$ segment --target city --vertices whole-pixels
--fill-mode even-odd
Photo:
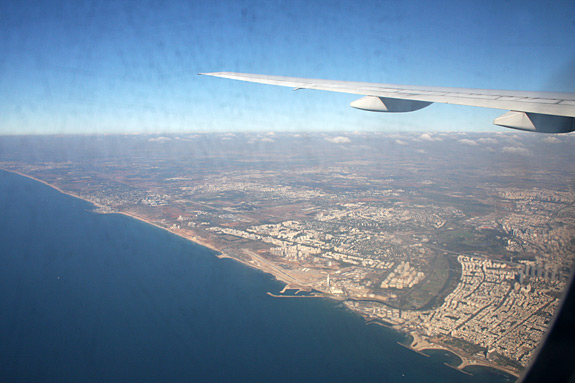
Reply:
[[[105,139],[127,144],[113,153],[102,153],[101,142],[84,137],[87,153],[56,156],[49,161],[32,160],[8,149],[0,160],[0,168],[36,178],[64,192],[95,203],[97,213],[122,213],[145,221],[219,251],[221,257],[229,257],[269,273],[287,284],[280,297],[324,297],[333,299],[372,322],[391,327],[406,335],[406,346],[421,352],[429,348],[442,348],[461,356],[460,369],[470,364],[496,367],[516,375],[526,366],[558,306],[572,266],[575,243],[575,193],[572,182],[575,168],[567,162],[569,150],[555,150],[545,163],[537,160],[537,148],[548,146],[555,149],[563,144],[512,134],[441,135],[419,134],[358,134],[334,141],[324,134],[285,134],[280,135],[236,134],[208,134],[183,137],[110,136]],[[511,144],[523,150],[509,150]]]

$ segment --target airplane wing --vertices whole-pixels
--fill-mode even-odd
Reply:
[[[575,130],[575,93],[536,92],[421,86],[411,86],[375,83],[340,81],[228,72],[201,73],[199,74],[244,81],[288,87],[295,89],[312,89],[357,94],[365,96],[349,104],[354,108],[371,111],[384,112],[408,112],[421,109],[433,103],[441,103],[501,109],[510,111],[494,120],[494,124],[515,129],[546,133],[567,133]]]

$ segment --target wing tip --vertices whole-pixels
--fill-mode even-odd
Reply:
[[[208,72],[204,72],[202,73],[198,73],[198,75],[214,76],[217,77],[223,77],[227,75],[234,74],[230,72],[212,72],[206,73]]]

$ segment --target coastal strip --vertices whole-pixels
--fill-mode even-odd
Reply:
[[[428,357],[431,356],[425,353],[426,350],[437,350],[446,351],[453,354],[458,357],[461,361],[458,365],[454,365],[447,363],[443,363],[447,366],[455,369],[465,374],[473,375],[463,369],[472,366],[476,366],[489,368],[497,370],[513,376],[519,378],[520,376],[517,371],[494,365],[493,363],[485,362],[474,358],[463,355],[459,350],[446,346],[430,342],[415,332],[410,333],[413,339],[410,345],[401,344],[405,347]]]
[[[307,298],[305,299],[314,298],[325,298],[325,297],[318,295],[290,295],[276,294],[269,292],[266,294],[275,298]]]

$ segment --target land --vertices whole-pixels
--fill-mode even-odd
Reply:
[[[552,318],[572,268],[575,247],[574,166],[570,160],[570,140],[556,141],[524,135],[480,134],[474,135],[386,134],[199,134],[183,136],[0,137],[0,168],[28,176],[66,193],[94,203],[96,213],[120,213],[139,219],[215,250],[220,257],[228,257],[271,274],[287,285],[276,297],[321,297],[333,299],[369,320],[395,329],[414,338],[408,346],[417,351],[433,348],[446,349],[461,357],[460,370],[471,364],[498,368],[517,376],[529,361]]]

